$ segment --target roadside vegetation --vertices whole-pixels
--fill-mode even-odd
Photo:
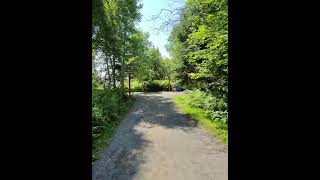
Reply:
[[[169,90],[169,80],[171,90],[177,85],[187,91],[187,95],[175,99],[178,105],[193,118],[215,132],[226,145],[228,141],[228,101],[228,9],[227,0],[186,0],[184,7],[162,12],[173,13],[166,16],[176,18],[176,19],[165,21],[165,25],[172,25],[167,49],[171,56],[170,58],[163,58],[158,50],[149,40],[149,34],[137,29],[136,25],[141,19],[140,9],[142,5],[140,0],[92,0],[92,115],[92,139],[93,161],[98,158],[97,154],[110,140],[123,115],[127,112],[134,100],[132,92],[142,92],[145,84],[149,92]]]
[[[175,103],[181,110],[195,121],[199,122],[203,126],[211,133],[217,137],[220,141],[226,145],[228,145],[228,114],[226,104],[210,95],[198,90],[192,91],[187,91],[187,94],[175,97],[174,100]]]

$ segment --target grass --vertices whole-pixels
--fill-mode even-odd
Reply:
[[[121,121],[124,117],[133,104],[134,100],[133,98],[129,100],[127,106],[123,108],[122,112],[120,114],[117,119],[114,120],[112,124],[108,124],[107,127],[107,128],[98,138],[93,141],[92,150],[92,164],[95,160],[99,159],[99,154],[105,147],[109,145],[116,130]]]
[[[220,140],[227,146],[228,144],[228,130],[219,128],[219,126],[217,122],[213,120],[212,120],[206,115],[204,110],[199,108],[193,107],[188,104],[189,99],[188,95],[180,95],[182,96],[178,96],[174,97],[174,101],[177,106],[186,114],[192,118],[193,120],[198,122],[207,129],[210,133],[214,135]]]

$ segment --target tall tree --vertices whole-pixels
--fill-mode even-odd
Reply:
[[[130,44],[129,38],[131,34],[135,32],[134,25],[140,18],[139,8],[143,7],[139,4],[139,0],[93,0],[92,4],[93,12],[93,18],[92,29],[93,33],[92,37],[93,41],[93,47],[94,51],[100,52],[104,54],[106,58],[104,59],[105,61],[104,66],[105,76],[104,80],[109,82],[106,84],[113,84],[113,89],[117,88],[117,84],[120,84],[120,89],[124,89],[124,79],[125,75],[126,63],[128,60],[127,52],[127,48]]]
[[[174,27],[170,37],[170,42],[168,46],[171,50],[170,52],[175,60],[180,62],[180,66],[177,70],[178,77],[183,84],[192,84],[197,87],[204,88],[208,90],[217,97],[227,100],[228,78],[228,54],[227,50],[228,44],[228,11],[227,0],[187,0],[186,5],[180,16],[180,21],[178,25]]]

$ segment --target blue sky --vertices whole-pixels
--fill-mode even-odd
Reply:
[[[179,2],[174,2],[174,0],[140,0],[143,5],[142,9],[140,11],[142,18],[140,22],[138,23],[137,27],[143,31],[144,32],[148,32],[150,35],[149,39],[153,44],[156,47],[158,47],[162,57],[170,57],[169,53],[166,51],[165,46],[167,43],[170,32],[166,32],[160,31],[155,30],[156,27],[159,27],[162,21],[160,19],[156,21],[147,21],[150,20],[152,16],[159,14],[162,8],[163,9],[171,9],[176,7],[180,7],[184,4],[183,3],[184,0],[180,0]],[[166,11],[162,14],[165,15]]]

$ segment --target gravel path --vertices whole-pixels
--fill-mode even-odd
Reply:
[[[92,179],[95,180],[227,180],[228,164],[228,156],[227,149],[216,139],[210,135],[193,121],[184,116],[171,102],[171,98],[182,93],[166,92],[160,92],[162,93],[136,94],[136,101],[131,110],[121,123],[111,143],[101,154],[101,158],[94,163]]]

